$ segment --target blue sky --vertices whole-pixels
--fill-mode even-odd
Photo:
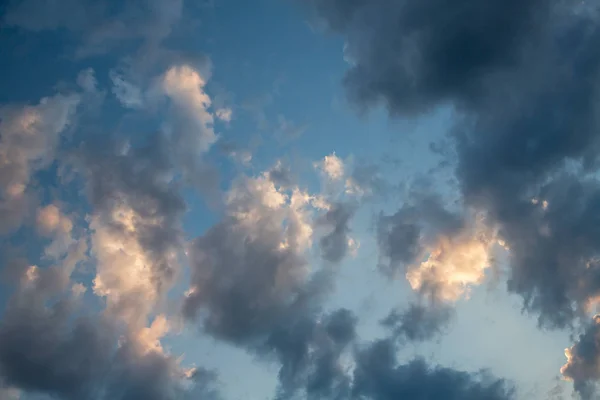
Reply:
[[[21,0],[0,4],[0,399],[42,400],[333,399],[595,400],[600,372],[600,319],[596,317],[600,236],[595,225],[600,196],[595,149],[600,143],[596,114],[600,65],[593,50],[600,40],[596,6],[547,0],[474,2],[407,1],[271,0],[141,0],[134,2]]]

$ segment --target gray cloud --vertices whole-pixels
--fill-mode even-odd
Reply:
[[[317,225],[329,228],[330,232],[320,238],[320,246],[322,258],[331,262],[337,263],[343,260],[346,256],[350,247],[351,239],[349,235],[350,231],[349,223],[356,210],[356,206],[346,203],[334,203],[328,211],[322,217],[317,220]]]
[[[595,316],[592,322],[587,324],[584,331],[573,346],[565,351],[567,358],[567,362],[561,369],[561,373],[565,378],[573,381],[575,390],[578,392],[583,400],[590,400],[597,397],[597,388],[596,383],[600,378],[600,316]]]
[[[38,285],[49,286],[43,282],[49,278],[48,273],[34,278],[24,273],[21,285],[5,309],[0,327],[0,375],[5,386],[27,393],[46,394],[62,400],[90,399],[95,400],[113,399],[130,400],[142,398],[156,400],[178,400],[186,398],[188,391],[182,383],[185,379],[175,359],[161,352],[143,349],[134,337],[123,334],[114,320],[82,312],[78,300],[61,291],[39,290]],[[196,380],[198,387],[194,389],[199,392],[214,393],[211,379],[204,378]]]
[[[509,68],[519,63],[523,47],[541,28],[537,20],[543,20],[550,2],[543,0],[531,0],[489,1],[483,4],[469,0],[462,0],[451,4],[438,0],[418,1],[404,0],[400,1],[386,0],[365,1],[311,0],[310,4],[328,29],[343,35],[346,41],[346,52],[352,64],[344,79],[351,98],[364,105],[384,102],[392,114],[410,114],[425,111],[442,102],[456,100],[470,105],[478,101],[480,95],[487,90],[486,79],[502,68]]]
[[[404,341],[425,341],[430,340],[443,333],[453,315],[453,309],[444,305],[427,305],[412,303],[404,310],[393,309],[382,322],[382,325],[389,329],[397,340]]]
[[[442,398],[461,400],[506,400],[515,399],[515,391],[509,382],[495,378],[485,371],[475,374],[437,366],[432,366],[418,358],[403,364],[398,363],[396,356],[398,349],[395,338],[379,340],[365,345],[359,345],[356,333],[356,318],[349,310],[342,309],[317,317],[305,318],[280,327],[271,334],[266,349],[277,356],[281,364],[277,399],[296,398],[321,399],[357,399],[382,400],[403,398],[410,399],[436,400]]]
[[[600,71],[600,58],[596,49],[600,41],[600,31],[594,11],[582,12],[579,5],[550,0],[476,2],[467,0],[451,4],[438,1],[356,1],[314,0],[313,5],[330,29],[343,35],[353,62],[345,79],[351,97],[363,106],[384,102],[392,115],[414,115],[448,103],[455,107],[458,122],[452,133],[458,158],[457,175],[465,204],[485,212],[490,223],[498,226],[501,237],[510,250],[509,290],[523,296],[525,308],[539,316],[541,324],[548,327],[566,327],[585,308],[597,291],[594,269],[584,268],[597,257],[597,235],[592,226],[596,183],[591,179],[582,180],[582,174],[596,170],[598,149],[598,79]],[[405,245],[386,252],[402,262],[414,257],[416,229],[405,223],[393,231]],[[547,212],[541,210],[544,199],[550,205]],[[540,205],[532,204],[532,198],[539,198]],[[564,169],[572,171],[565,177]]]
[[[448,210],[442,203],[443,199],[431,192],[415,187],[410,192],[404,205],[393,215],[380,215],[377,220],[377,239],[379,250],[385,261],[381,266],[384,272],[390,275],[394,275],[404,270],[409,265],[418,261],[423,254],[425,246],[438,236],[443,235],[453,236],[466,226],[466,218],[458,212]]]
[[[92,252],[98,262],[94,291],[99,295],[107,297],[107,307],[115,314],[127,319],[130,324],[142,325],[146,323],[146,316],[164,297],[174,282],[179,272],[177,254],[182,248],[181,216],[187,209],[176,182],[170,181],[174,166],[169,144],[163,135],[157,134],[141,147],[118,146],[110,140],[91,143],[83,149],[81,168],[87,182],[89,198],[94,210],[90,222],[92,233]],[[140,263],[145,264],[144,268],[140,268]]]
[[[266,174],[256,179],[243,178],[235,182],[227,197],[226,214],[220,222],[192,242],[189,253],[192,267],[191,290],[185,301],[184,312],[188,317],[194,317],[203,309],[207,311],[204,320],[205,329],[215,335],[237,343],[247,343],[268,334],[294,305],[302,294],[308,279],[308,261],[306,251],[311,244],[312,230],[305,214],[306,198],[302,192],[288,193],[278,189]]]
[[[411,399],[416,398],[426,400],[446,399],[461,400],[507,400],[515,398],[515,391],[508,383],[500,379],[496,379],[485,373],[477,374],[471,374],[444,367],[431,367],[424,360],[416,359],[406,364],[398,364],[395,357],[396,349],[390,340],[379,340],[358,353],[354,375],[353,394],[359,398],[364,398],[374,400],[389,400],[401,398]]]
[[[306,394],[307,398],[345,398],[349,396],[350,382],[347,369],[341,362],[341,357],[348,347],[356,338],[356,318],[349,310],[339,309],[318,319],[314,316],[303,316],[298,320],[290,324],[281,325],[272,332],[265,343],[259,350],[263,356],[274,354],[281,365],[279,372],[279,385],[276,398],[281,399],[293,398],[300,393]]]

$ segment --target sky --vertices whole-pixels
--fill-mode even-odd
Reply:
[[[600,398],[600,124],[600,5],[590,0],[225,0],[0,0],[0,400],[591,400]]]

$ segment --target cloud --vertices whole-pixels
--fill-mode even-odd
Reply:
[[[343,355],[348,353],[349,347],[356,338],[356,318],[348,309],[340,309],[318,318],[311,316],[279,327],[271,333],[265,345],[262,350],[267,354],[275,354],[281,365],[279,372],[279,383],[276,398],[281,399],[294,398],[299,393],[305,393],[308,398],[340,398],[339,395],[350,396],[350,379],[347,373],[347,366],[343,362]]]
[[[473,374],[439,366],[431,366],[421,359],[414,359],[402,365],[396,359],[398,348],[391,339],[382,339],[360,345],[356,332],[357,318],[347,309],[340,309],[333,312],[302,319],[283,325],[270,336],[266,349],[274,354],[280,360],[279,383],[276,399],[305,398],[339,399],[354,398],[377,400],[395,399],[399,398],[433,400],[441,398],[502,400],[515,399],[515,391],[509,382],[495,378],[485,371]]]
[[[302,290],[308,279],[310,268],[306,252],[312,245],[313,229],[308,219],[311,197],[297,188],[284,190],[275,185],[267,173],[255,178],[242,178],[235,182],[226,197],[226,212],[223,220],[192,242],[189,251],[192,272],[191,287],[185,303],[185,314],[189,317],[195,317],[201,310],[205,310],[204,328],[212,334],[234,342],[245,342],[269,332],[275,322],[280,320]]]
[[[186,208],[185,203],[178,192],[178,187],[170,178],[173,168],[169,147],[158,134],[144,146],[139,148],[127,147],[123,149],[104,143],[104,148],[93,145],[84,151],[81,168],[87,179],[89,199],[95,210],[90,217],[92,252],[97,262],[94,292],[106,298],[108,312],[117,316],[138,327],[144,325],[148,315],[162,300],[176,279],[179,269],[177,257],[182,245],[180,219]]]
[[[412,303],[405,310],[401,311],[397,309],[392,310],[382,322],[382,325],[390,330],[396,339],[402,341],[406,340],[411,341],[425,341],[430,340],[436,336],[442,334],[444,329],[448,324],[453,315],[453,310],[449,307],[443,304],[435,304],[432,306],[428,306],[420,304]]]
[[[127,80],[117,72],[111,69],[110,74],[110,78],[112,82],[112,92],[122,105],[127,108],[137,109],[143,107],[145,99],[141,89]]]
[[[96,400],[114,399],[125,400],[143,398],[161,400],[178,400],[187,398],[189,384],[187,374],[175,358],[164,351],[158,341],[168,331],[168,323],[163,316],[157,316],[149,327],[137,331],[131,327],[125,328],[116,320],[85,308],[78,295],[70,290],[77,285],[71,285],[72,266],[65,262],[48,268],[26,267],[19,270],[21,278],[5,308],[0,326],[0,379],[3,383],[3,388],[25,394],[42,394],[63,400],[87,399]],[[197,383],[208,388],[211,383],[206,380]],[[203,387],[195,387],[200,392]]]
[[[383,102],[392,115],[417,115],[445,105],[454,107],[456,120],[451,132],[457,157],[456,174],[465,205],[486,214],[486,219],[498,229],[499,237],[510,250],[508,290],[522,296],[526,310],[538,315],[540,324],[546,327],[563,328],[571,325],[593,302],[597,289],[594,266],[598,236],[589,224],[594,207],[597,182],[585,176],[597,170],[600,141],[598,134],[598,85],[594,84],[600,73],[600,58],[595,50],[600,42],[597,12],[582,12],[580,5],[551,0],[460,2],[447,9],[448,5],[440,1],[355,1],[315,0],[310,3],[330,30],[342,34],[353,61],[344,80],[350,95],[363,108]],[[531,202],[532,198],[543,199],[550,205],[547,209]],[[407,252],[395,256],[411,258],[409,245]],[[412,233],[406,230],[407,241]]]
[[[330,181],[334,182],[339,181],[343,178],[345,174],[345,170],[344,163],[335,153],[333,153],[324,157],[321,161],[314,164],[315,168],[319,169],[323,173],[324,177]]]
[[[216,115],[218,119],[224,122],[229,122],[231,121],[233,116],[233,112],[231,108],[220,108],[215,111],[215,115]]]
[[[72,121],[75,112],[80,100],[80,96],[76,94],[65,95],[58,94],[54,96],[41,99],[37,105],[12,105],[0,106],[0,221],[0,230],[5,232],[18,227],[27,212],[28,196],[28,191],[32,178],[36,172],[46,167],[54,160],[54,156],[59,144],[60,134],[68,128]]]
[[[317,226],[328,228],[329,232],[320,238],[320,246],[322,258],[331,262],[337,263],[343,260],[349,252],[357,252],[359,244],[350,235],[350,229],[349,224],[355,212],[357,207],[351,204],[338,202],[330,205],[325,214],[316,221]]]
[[[507,400],[515,398],[515,391],[506,381],[494,378],[487,374],[472,374],[438,366],[429,366],[424,360],[416,359],[405,364],[398,364],[395,357],[396,349],[390,340],[381,340],[375,342],[358,353],[354,372],[352,393],[356,396],[373,400],[389,400],[399,398],[433,400],[441,398],[448,398],[466,400]]]
[[[76,55],[80,57],[84,57],[103,54],[115,49],[124,48],[126,44],[132,44],[137,40],[142,39],[144,48],[155,47],[163,40],[170,35],[176,23],[181,20],[183,12],[183,0],[144,0],[139,4],[120,4],[116,6],[112,1],[68,0],[62,2],[59,8],[43,0],[27,0],[18,2],[12,2],[6,11],[3,20],[6,24],[37,32],[51,30],[64,29],[74,34],[79,42]]]
[[[78,316],[69,300],[62,300],[52,306],[46,305],[44,299],[36,296],[32,290],[17,295],[9,305],[0,325],[0,372],[8,386],[29,393],[42,393],[65,400],[85,398],[95,400],[112,399],[131,400],[140,398],[162,400],[177,400],[185,398],[187,391],[184,384],[185,376],[174,358],[153,349],[146,350],[133,338],[119,338],[118,331],[110,320]],[[116,342],[122,343],[117,347]]]
[[[524,45],[540,30],[538,20],[543,20],[551,1],[539,0],[488,1],[483,5],[467,0],[451,4],[438,0],[416,1],[409,0],[396,2],[388,0],[362,1],[312,0],[309,3],[328,30],[342,34],[345,40],[345,57],[352,60],[344,82],[352,99],[366,107],[383,101],[392,114],[411,114],[426,111],[443,102],[454,101],[471,105],[487,89],[485,79],[500,69],[518,65]]]
[[[172,66],[167,70],[162,79],[162,88],[164,92],[171,100],[175,106],[173,110],[177,118],[169,123],[174,125],[166,128],[179,137],[177,141],[185,155],[189,152],[194,155],[205,152],[217,139],[212,127],[214,120],[213,116],[207,109],[211,104],[210,97],[203,91],[206,81],[197,70],[188,65]]]
[[[441,203],[442,198],[426,192],[415,191],[410,194],[404,206],[392,216],[380,215],[377,225],[377,237],[380,254],[384,261],[381,265],[383,272],[393,276],[403,271],[412,289],[434,302],[452,303],[467,295],[470,287],[481,284],[485,278],[485,273],[492,263],[493,247],[497,242],[495,230],[490,227],[480,215],[447,210]]]
[[[587,324],[584,332],[573,346],[565,350],[567,361],[560,371],[565,378],[574,382],[575,389],[581,396],[582,400],[590,400],[597,397],[597,388],[595,384],[600,378],[600,316],[595,315],[591,323]]]

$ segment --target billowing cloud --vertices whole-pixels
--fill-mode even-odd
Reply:
[[[378,222],[378,241],[381,255],[384,261],[382,265],[383,271],[393,276],[402,271],[413,289],[434,302],[453,302],[468,295],[469,287],[481,284],[485,277],[485,273],[492,263],[492,250],[497,241],[495,233],[478,215],[466,215],[448,210],[441,205],[441,199],[433,195],[413,194],[402,208],[392,216],[380,216]]]
[[[178,192],[178,188],[171,180],[172,166],[167,147],[158,135],[154,141],[141,148],[127,147],[123,149],[109,147],[100,151],[88,152],[84,162],[84,171],[87,178],[90,198],[95,210],[90,220],[92,252],[97,261],[94,292],[106,298],[108,312],[121,317],[131,324],[139,327],[145,325],[145,319],[153,308],[160,303],[173,284],[179,271],[178,252],[181,247],[180,219],[185,209],[185,204]]]
[[[232,120],[233,114],[233,110],[230,108],[220,108],[215,111],[215,115],[216,115],[218,119],[224,122],[229,122]]]
[[[366,1],[312,0],[308,1],[329,30],[343,35],[345,39],[345,55],[353,61],[344,79],[351,98],[364,106],[383,102],[393,114],[408,114],[426,111],[443,102],[454,101],[470,105],[478,101],[480,95],[487,90],[485,79],[503,68],[509,68],[519,63],[523,47],[539,30],[539,20],[543,20],[552,1],[540,0],[487,1],[484,5],[468,0],[450,4],[439,0],[415,1],[411,0],[399,1],[384,0]]]
[[[64,95],[58,94],[52,97],[43,98],[37,105],[28,105],[20,106],[14,105],[0,106],[0,221],[0,231],[7,231],[18,226],[27,211],[28,204],[27,191],[34,174],[41,169],[47,167],[54,159],[55,152],[59,143],[60,134],[70,125],[75,111],[80,100],[80,96],[76,94]]]
[[[449,7],[441,1],[371,1],[343,2],[331,0],[316,0],[311,3],[330,30],[343,34],[353,61],[345,81],[352,98],[365,107],[382,101],[393,115],[412,115],[450,104],[456,109],[457,124],[452,131],[457,157],[457,175],[465,204],[486,214],[486,218],[499,229],[499,236],[510,250],[509,290],[522,295],[526,309],[538,315],[540,324],[550,327],[566,327],[585,310],[596,294],[593,264],[598,236],[588,224],[595,205],[596,181],[581,176],[596,170],[599,141],[598,130],[598,85],[593,84],[600,74],[600,60],[595,49],[600,41],[600,31],[595,12],[582,12],[580,5],[551,0],[470,2],[464,0]],[[533,198],[545,200],[550,207],[531,203]],[[566,196],[575,190],[580,195]]]
[[[256,178],[242,178],[234,183],[226,198],[226,214],[221,222],[211,228],[203,235],[193,241],[189,250],[192,270],[192,285],[185,302],[185,313],[190,317],[195,316],[202,309],[206,310],[204,324],[208,331],[231,340],[244,342],[250,338],[269,332],[274,321],[279,321],[304,286],[311,271],[306,252],[312,246],[313,229],[309,219],[311,196],[297,188],[285,190],[275,185],[266,173]]]
[[[174,357],[163,353],[151,340],[162,333],[162,321],[155,322],[143,338],[121,336],[113,320],[81,314],[76,299],[64,297],[50,305],[47,298],[36,289],[37,282],[22,288],[9,303],[0,326],[0,372],[7,387],[27,393],[45,394],[61,400],[81,399],[102,400],[110,399],[131,400],[140,398],[158,400],[175,400],[186,399],[190,392],[185,383],[188,378]],[[195,388],[198,392],[206,389],[213,393],[211,381],[205,381]]]
[[[310,398],[339,399],[356,398],[372,400],[389,400],[399,398],[433,400],[444,398],[467,400],[506,400],[515,399],[515,390],[509,382],[496,378],[484,371],[474,374],[453,369],[429,365],[423,359],[415,359],[404,364],[399,363],[396,358],[398,347],[393,339],[382,339],[371,343],[361,344],[356,334],[357,319],[349,310],[341,309],[324,315],[299,320],[274,331],[267,343],[268,347],[278,358],[281,363],[277,399],[283,399],[303,397]]]
[[[362,398],[373,400],[390,400],[398,398],[432,400],[442,398],[468,400],[504,400],[515,399],[515,392],[509,383],[501,379],[496,379],[485,373],[477,374],[472,374],[448,368],[428,365],[424,360],[416,359],[405,364],[398,364],[395,356],[396,348],[390,340],[379,340],[358,353],[353,378],[353,394]]]
[[[596,315],[591,322],[587,325],[584,333],[580,335],[578,340],[572,347],[565,349],[565,354],[567,358],[567,362],[561,369],[561,373],[565,378],[573,381],[575,389],[581,396],[585,400],[590,400],[596,397],[596,382],[600,380],[600,316]]]
[[[572,327],[577,319],[585,321],[598,300],[598,233],[594,226],[600,186],[596,176],[600,141],[598,119],[599,90],[600,58],[596,49],[600,43],[600,29],[596,6],[550,0],[473,2],[461,1],[446,4],[440,1],[355,1],[315,0],[310,2],[329,29],[343,35],[352,61],[344,81],[351,97],[362,107],[384,103],[392,115],[416,115],[450,104],[455,110],[456,124],[451,131],[457,158],[456,174],[465,205],[483,213],[508,251],[508,290],[522,296],[525,310],[537,316],[540,325],[551,328]],[[591,332],[580,345],[569,350],[569,362],[562,371],[577,382],[598,379],[591,372],[594,364],[582,354],[593,354]],[[406,242],[406,246],[386,249],[392,259],[405,262],[418,255],[420,231],[415,223],[399,225],[393,232],[399,242]],[[483,259],[483,250],[468,245],[470,257],[467,263]],[[418,269],[413,281],[419,286],[423,275]],[[466,242],[457,247],[442,245],[441,249],[466,247]],[[453,256],[451,252],[444,257],[446,266]],[[478,274],[469,275],[472,282]]]
[[[356,338],[356,318],[349,310],[341,309],[320,317],[310,316],[304,316],[298,320],[278,327],[269,336],[265,344],[261,349],[265,355],[273,355],[277,358],[281,365],[279,372],[279,384],[276,399],[296,398],[299,393],[303,393],[309,398],[344,398],[350,395],[349,365],[344,363],[344,356],[349,354],[350,346]]]
[[[162,88],[164,92],[174,103],[173,111],[176,115],[166,128],[178,137],[176,141],[186,155],[196,156],[206,151],[217,140],[213,128],[214,116],[207,110],[211,103],[210,97],[205,93],[204,88],[206,81],[197,70],[188,65],[172,66],[167,70],[162,79]]]

